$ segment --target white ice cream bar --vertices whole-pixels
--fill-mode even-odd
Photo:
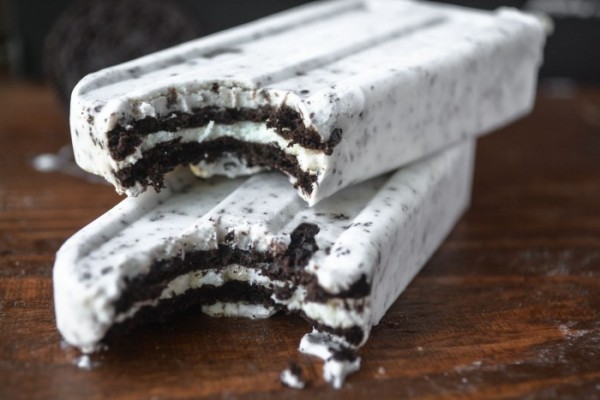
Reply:
[[[135,198],[129,198],[70,238],[59,251],[54,268],[55,302],[58,328],[68,342],[87,352],[95,351],[115,333],[178,308],[194,305],[209,315],[265,318],[281,310],[301,313],[312,322],[316,331],[303,340],[303,350],[320,356],[327,347],[334,356],[342,345],[352,349],[364,345],[370,331],[441,243],[468,204],[471,185],[473,142],[464,142],[397,171],[347,188],[311,208],[302,201],[280,173],[266,173],[243,179],[218,179],[198,182],[187,169],[180,169],[167,179],[167,187],[159,193],[149,191]],[[356,359],[332,357],[327,365],[328,380],[340,385],[344,374],[359,367]],[[319,335],[335,339],[329,348]]]
[[[137,196],[149,186],[162,187],[164,173],[180,164],[193,165],[195,173],[203,177],[219,174],[233,177],[272,167],[286,173],[302,197],[311,205],[347,186],[392,170],[463,139],[490,131],[531,111],[545,36],[544,24],[538,19],[508,8],[489,12],[404,0],[352,0],[317,2],[91,74],[79,83],[72,94],[71,123],[76,160],[85,170],[104,176],[121,192]]]

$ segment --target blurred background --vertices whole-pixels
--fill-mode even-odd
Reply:
[[[10,77],[52,83],[63,104],[67,104],[70,92],[77,81],[86,74],[104,67],[129,60],[172,45],[208,34],[307,2],[302,0],[224,0],[217,2],[182,0],[161,1],[157,0],[49,0],[45,1],[23,0],[0,0],[0,79]],[[555,30],[546,47],[546,59],[540,75],[542,79],[556,78],[563,82],[599,83],[600,79],[600,0],[458,0],[446,2],[474,7],[491,9],[503,6],[511,6],[550,15],[555,23]]]

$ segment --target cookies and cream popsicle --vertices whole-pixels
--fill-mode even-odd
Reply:
[[[164,186],[164,175],[180,165],[191,165],[197,176],[225,175],[231,177],[250,174],[266,168],[284,172],[302,197],[311,206],[345,187],[385,173],[467,138],[493,130],[529,112],[532,106],[545,35],[545,25],[536,18],[511,9],[488,12],[407,0],[341,0],[317,2],[88,75],[76,86],[71,99],[71,129],[76,160],[83,169],[105,177],[122,193],[137,196],[151,186],[158,190]]]
[[[364,344],[371,330],[442,242],[469,202],[474,145],[467,141],[394,172],[347,188],[311,208],[299,198],[282,174],[271,172],[246,178],[199,181],[186,169],[179,169],[167,179],[165,189],[158,193],[151,191],[127,199],[69,239],[58,252],[54,269],[54,289],[57,325],[66,341],[86,352],[96,351],[104,343],[135,325],[160,318],[175,310],[193,306],[209,315],[266,318],[279,311],[301,313],[316,329],[302,340],[301,350],[327,358],[325,369],[326,379],[336,386],[341,385],[344,375],[357,369],[361,362],[352,351]]]

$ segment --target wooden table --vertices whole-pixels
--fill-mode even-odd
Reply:
[[[343,389],[335,392],[321,380],[321,362],[297,353],[298,340],[310,328],[299,318],[280,315],[268,320],[212,319],[191,311],[163,325],[147,326],[93,359],[92,370],[76,368],[78,352],[62,344],[54,322],[51,272],[56,250],[66,238],[120,201],[111,187],[56,173],[36,173],[29,161],[36,154],[56,151],[69,140],[66,114],[47,88],[23,83],[0,82],[0,399],[69,398],[146,399],[215,397],[220,398],[390,398],[471,397],[600,398],[600,90],[541,90],[535,113],[518,123],[480,141],[472,206],[445,243],[389,311],[361,352],[364,361],[360,372],[350,377]],[[277,376],[290,360],[298,361],[311,383],[308,390],[297,391],[283,387]]]

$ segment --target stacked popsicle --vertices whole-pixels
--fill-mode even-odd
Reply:
[[[300,350],[325,359],[324,378],[336,387],[361,364],[355,350],[366,342],[369,333],[454,226],[469,202],[475,138],[531,111],[546,28],[539,19],[506,8],[493,13],[405,0],[338,0],[311,4],[89,75],[74,89],[71,107],[72,136],[77,163],[87,171],[104,176],[120,192],[131,196],[68,240],[57,254],[54,277],[57,324],[65,340],[87,352],[96,351],[116,334],[179,309],[195,305],[208,315],[264,318],[282,310],[301,314],[314,328],[301,341]],[[288,383],[297,378],[288,370],[282,375]]]

